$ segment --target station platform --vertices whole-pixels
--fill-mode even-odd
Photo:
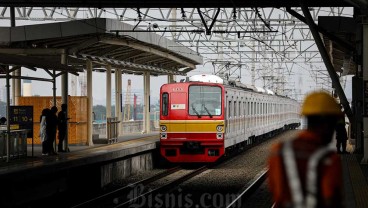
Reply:
[[[71,145],[69,148],[70,152],[60,153],[58,155],[46,156],[41,155],[41,145],[34,145],[32,158],[32,148],[28,146],[28,158],[14,159],[8,163],[4,162],[0,163],[0,183],[2,188],[0,190],[0,207],[16,207],[31,203],[40,199],[54,195],[63,192],[67,192],[71,196],[80,194],[80,191],[87,189],[92,194],[98,192],[103,187],[117,179],[126,177],[140,171],[145,170],[152,169],[155,158],[158,153],[157,149],[159,140],[158,133],[143,134],[130,135],[119,137],[117,143],[109,144],[97,144],[93,146],[75,146]]]
[[[354,207],[359,208],[368,207],[368,164],[362,164],[360,163],[362,156],[354,154],[343,154],[341,156],[343,168],[343,173],[345,196],[345,207],[354,208]]]

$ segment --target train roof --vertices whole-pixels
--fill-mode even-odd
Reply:
[[[215,83],[224,84],[224,80],[218,76],[209,74],[201,74],[197,75],[194,75],[190,77],[189,76],[189,81],[192,82],[200,82]]]
[[[282,97],[289,98],[284,96],[276,94],[275,92],[266,88],[257,87],[252,85],[241,83],[240,81],[234,80],[225,80],[220,77],[216,75],[208,74],[197,74],[199,75],[194,75],[188,78],[187,81],[192,82],[196,82],[215,83],[222,84],[225,86],[230,86],[259,93],[264,94],[272,95],[276,95]]]

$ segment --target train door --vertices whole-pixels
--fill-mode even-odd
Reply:
[[[186,129],[187,109],[187,93],[185,92],[173,92],[171,93],[170,94],[170,107],[169,105],[170,111],[170,117],[172,129],[176,134],[174,135],[178,138],[186,138]]]

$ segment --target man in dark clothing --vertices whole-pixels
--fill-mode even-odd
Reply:
[[[61,106],[62,110],[58,113],[58,127],[59,133],[58,137],[59,141],[58,146],[58,152],[66,152],[66,150],[64,150],[63,145],[64,140],[66,139],[67,123],[68,118],[67,117],[67,106],[66,104],[62,104]]]
[[[349,153],[346,150],[346,142],[348,138],[347,137],[347,133],[346,131],[344,118],[340,118],[336,126],[336,144],[337,152],[342,154]],[[341,146],[341,151],[340,149]]]
[[[56,106],[53,106],[50,111],[49,115],[46,118],[46,131],[48,142],[48,154],[51,155],[56,155],[57,153],[55,151],[53,146],[56,138],[56,134],[58,121],[56,114],[58,110]]]

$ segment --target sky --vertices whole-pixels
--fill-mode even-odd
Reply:
[[[94,72],[92,77],[93,81],[93,105],[106,105],[106,73]],[[125,94],[127,87],[128,79],[131,79],[131,93],[138,95],[138,104],[143,104],[143,91],[144,85],[142,76],[123,74],[122,77],[123,103],[125,99]],[[288,82],[295,82],[294,87],[299,88],[301,92],[305,93],[311,90],[311,87],[313,80],[305,73],[300,72],[299,76],[292,76]],[[151,92],[150,90],[151,98],[151,103],[156,104],[159,99],[159,91],[161,86],[167,82],[167,76],[159,76],[157,77],[151,76]],[[52,83],[48,82],[32,81],[32,95],[47,96],[52,96]],[[50,78],[44,70],[39,69],[35,72],[29,69],[23,68],[22,73],[23,76],[33,76],[37,77]],[[189,73],[188,76],[199,74],[210,74],[214,70],[206,66],[205,67],[198,65],[198,68]],[[346,83],[342,82],[342,86],[344,89],[347,97],[350,101],[352,96],[351,91],[351,75],[346,78]],[[241,81],[247,84],[251,83],[250,73],[248,71],[244,71]],[[57,96],[61,96],[61,80],[59,76],[56,81],[56,92]],[[112,96],[114,96],[115,81],[114,74],[112,74],[111,84],[112,88]],[[263,86],[262,80],[259,79],[255,82],[257,86]],[[5,79],[0,79],[0,86],[5,88]],[[178,82],[186,77],[182,76],[176,76],[176,81]],[[77,95],[81,95],[80,86],[77,86]],[[71,84],[69,84],[69,94],[72,94]],[[71,75],[69,75],[69,83],[71,83]],[[114,104],[114,98],[112,98],[112,104]],[[82,79],[82,76],[78,77]]]

